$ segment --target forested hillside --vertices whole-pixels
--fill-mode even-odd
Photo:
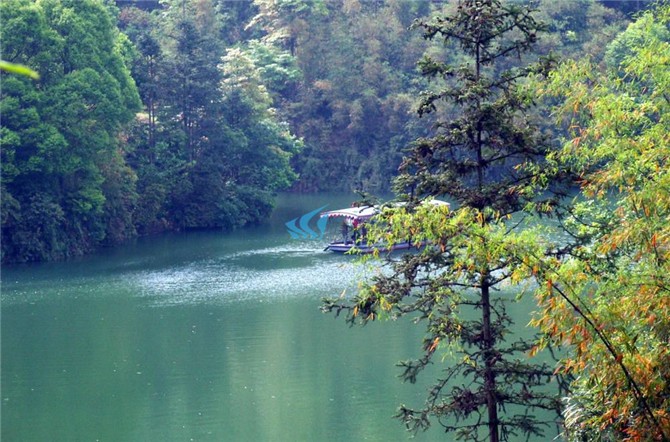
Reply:
[[[116,243],[138,235],[175,229],[230,228],[261,221],[271,212],[276,191],[363,190],[376,192],[388,190],[408,143],[431,132],[433,121],[443,120],[451,110],[445,109],[419,120],[416,116],[419,97],[440,85],[430,84],[417,72],[417,62],[426,55],[448,59],[457,55],[451,48],[425,40],[411,25],[417,19],[455,8],[453,2],[387,0],[383,1],[269,0],[242,1],[204,0],[122,1],[82,0],[4,0],[0,6],[2,59],[34,68],[41,76],[38,81],[2,72],[2,261],[59,260],[85,253],[98,246]],[[622,12],[589,0],[562,2],[543,0],[538,4],[538,18],[546,22],[549,33],[539,40],[538,51],[570,58],[589,56],[598,64],[608,43],[624,28],[627,20]]]
[[[137,199],[135,173],[126,165],[124,147],[119,138],[122,129],[130,123],[141,108],[141,102],[124,60],[124,37],[117,30],[114,18],[100,2],[86,1],[60,2],[3,1],[1,5],[3,60],[29,65],[41,74],[40,81],[2,74],[2,244],[3,259],[36,260],[59,258],[85,252],[101,242],[126,239],[134,234],[133,209]]]

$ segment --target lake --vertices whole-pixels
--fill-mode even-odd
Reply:
[[[329,210],[350,205],[351,195],[281,195],[278,208],[266,224],[229,233],[208,231],[150,237],[68,262],[4,266],[2,270],[2,425],[2,441],[300,441],[406,440],[411,436],[393,416],[399,404],[421,405],[431,376],[415,385],[401,383],[397,361],[418,356],[422,329],[406,321],[373,323],[363,328],[347,326],[343,320],[319,312],[321,297],[353,293],[364,269],[353,264],[352,257],[323,252],[327,239],[292,239],[283,223],[327,204]],[[417,440],[452,440],[436,425],[429,432],[417,434]],[[524,325],[533,306],[521,305],[515,314]]]

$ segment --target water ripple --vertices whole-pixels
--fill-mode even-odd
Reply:
[[[353,288],[361,276],[362,269],[355,265],[350,257],[333,255],[307,248],[299,244],[292,244],[238,252],[210,260],[162,270],[140,272],[134,275],[133,283],[139,287],[141,296],[150,298],[153,305],[161,306],[200,303],[221,303],[245,301],[251,300],[260,302],[302,297],[319,297],[341,293],[344,288]]]

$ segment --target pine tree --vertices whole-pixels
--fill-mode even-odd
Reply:
[[[456,66],[426,57],[420,64],[424,75],[441,80],[444,88],[424,94],[419,114],[424,115],[444,105],[452,117],[439,123],[432,137],[416,140],[401,166],[395,189],[407,204],[400,208],[386,210],[370,234],[371,238],[392,242],[411,237],[427,240],[431,244],[420,253],[404,255],[362,289],[352,303],[326,299],[324,311],[347,311],[349,322],[366,322],[382,316],[411,316],[427,322],[421,358],[401,363],[404,380],[414,382],[422,370],[447,349],[458,357],[445,369],[428,394],[427,401],[421,410],[402,406],[398,415],[412,431],[429,428],[431,416],[436,418],[446,431],[455,431],[459,439],[496,442],[520,433],[529,436],[541,436],[543,421],[532,414],[539,409],[558,410],[558,403],[546,386],[553,380],[550,366],[526,360],[533,343],[528,341],[506,342],[513,321],[506,312],[514,287],[533,274],[526,257],[544,253],[541,237],[534,230],[511,227],[508,218],[526,208],[551,209],[555,200],[538,201],[535,194],[537,171],[550,148],[530,119],[531,100],[519,85],[531,72],[544,72],[549,63],[518,67],[521,56],[532,48],[544,26],[534,20],[531,8],[489,0],[462,0],[450,16],[438,16],[419,25],[427,39],[439,39],[461,50],[463,63]],[[449,196],[459,204],[455,210],[423,203],[428,198]]]

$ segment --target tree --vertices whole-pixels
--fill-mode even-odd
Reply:
[[[236,200],[246,208],[246,215],[242,222],[256,222],[268,216],[272,207],[272,195],[278,190],[288,188],[297,177],[290,164],[291,157],[300,151],[302,144],[291,132],[287,123],[281,120],[274,105],[279,101],[279,91],[297,81],[300,74],[291,55],[267,42],[251,40],[247,45],[228,49],[219,66],[222,74],[222,80],[219,89],[224,98],[224,120],[228,128],[228,158],[231,163],[228,173],[234,186],[230,190],[235,196],[229,204]]]
[[[106,193],[118,184],[113,179],[124,179],[117,172],[125,166],[118,135],[123,125],[132,119],[139,106],[137,92],[120,52],[119,34],[107,9],[98,1],[45,0],[39,3],[15,0],[1,4],[3,51],[9,61],[25,64],[40,72],[40,83],[31,83],[28,79],[3,77],[2,101],[3,113],[3,167],[8,173],[3,176],[3,259],[24,261],[59,258],[84,253],[104,241],[118,239],[133,230],[130,215],[132,204],[115,205],[119,200]],[[115,224],[115,235],[108,236],[110,222]],[[134,196],[134,188],[127,189],[130,201]]]
[[[290,159],[299,149],[301,143],[290,132],[273,107],[281,87],[289,87],[299,74],[292,57],[282,50],[258,40],[226,48],[227,39],[238,33],[240,23],[233,23],[221,16],[225,12],[245,15],[250,10],[214,1],[178,1],[164,2],[164,8],[151,15],[131,8],[122,12],[124,26],[138,48],[134,68],[146,110],[146,118],[136,122],[128,136],[135,149],[129,157],[138,175],[138,188],[141,192],[136,219],[141,232],[173,228],[231,228],[263,220],[271,212],[275,192],[288,186],[297,178],[290,165]]]
[[[456,438],[468,440],[508,440],[512,434],[541,435],[543,421],[532,414],[537,409],[558,410],[557,399],[546,390],[553,374],[549,365],[528,362],[526,353],[534,343],[527,341],[506,342],[512,322],[505,308],[533,269],[527,265],[528,258],[545,252],[539,231],[510,223],[509,217],[527,208],[548,212],[556,203],[555,197],[541,201],[535,196],[537,171],[550,149],[530,117],[531,98],[518,84],[532,72],[545,73],[547,63],[510,69],[508,59],[531,50],[544,26],[535,21],[532,9],[495,0],[461,0],[448,16],[439,15],[420,25],[426,39],[438,39],[461,50],[463,63],[456,66],[428,57],[420,63],[423,74],[442,81],[443,89],[424,93],[419,114],[434,113],[443,102],[453,117],[438,123],[434,136],[416,140],[401,166],[396,186],[407,206],[387,209],[369,234],[369,241],[395,242],[405,239],[430,243],[423,251],[390,261],[390,269],[373,278],[350,303],[340,299],[324,301],[324,311],[348,311],[348,321],[364,323],[382,316],[414,316],[427,323],[420,359],[402,362],[402,378],[411,382],[444,350],[459,355],[434,384],[422,409],[401,406],[399,416],[411,430],[426,429],[434,416],[447,431],[456,431]],[[425,203],[426,199],[447,195],[456,200],[460,207],[451,210]]]
[[[324,15],[328,12],[325,3],[321,0],[308,1],[302,0],[254,0],[258,8],[258,13],[250,22],[247,28],[252,28],[259,26],[263,28],[266,34],[265,39],[271,43],[278,42],[288,50],[293,57],[296,53],[299,44],[299,36],[306,26],[305,18],[313,14],[320,15]]]
[[[557,2],[549,0],[541,0],[538,5],[538,18],[546,22],[548,27],[547,32],[538,45],[537,52],[541,54],[553,53],[564,58],[580,58],[588,55],[596,62],[601,60],[605,49],[610,41],[625,28],[626,20],[622,13],[603,6],[600,2],[593,0],[575,0],[567,2]],[[598,33],[592,30],[598,28]]]
[[[305,140],[305,149],[295,162],[295,166],[300,175],[298,190],[350,190],[354,188],[370,191],[390,190],[388,177],[396,174],[398,165],[402,158],[402,150],[408,142],[425,132],[423,127],[415,123],[412,114],[414,103],[422,82],[415,65],[427,45],[418,34],[407,29],[408,15],[413,13],[417,17],[431,9],[431,3],[406,1],[398,2],[348,2],[326,2],[328,15],[313,13],[304,17],[305,25],[296,29],[300,48],[296,52],[296,61],[304,77],[294,95],[289,95],[279,110],[290,122],[295,132]]]
[[[219,32],[195,21],[194,2],[189,2],[188,14],[178,14],[174,23],[166,23],[164,32],[171,36],[172,49],[168,50],[169,56],[164,59],[165,67],[165,75],[162,79],[163,92],[172,100],[162,107],[162,118],[166,121],[178,121],[185,143],[184,149],[187,161],[192,162],[197,161],[201,152],[205,149],[210,135],[207,131],[213,129],[216,119],[220,112],[221,97],[217,89],[221,76],[216,64],[223,54],[223,49],[217,38]],[[180,9],[179,6],[173,6],[164,14],[169,18],[170,9]],[[214,11],[210,10],[209,15],[215,15]]]
[[[561,100],[555,111],[571,135],[563,147],[550,161],[555,167],[570,167],[580,178],[581,194],[564,225],[581,246],[562,258],[538,261],[538,298],[542,309],[536,320],[552,341],[566,348],[560,369],[576,376],[566,400],[566,435],[569,440],[595,440],[670,441],[670,280],[670,179],[668,159],[670,155],[670,123],[667,117],[670,107],[670,72],[667,67],[670,60],[670,47],[667,29],[670,24],[670,5],[663,4],[645,13],[610,45],[607,52],[609,70],[600,70],[587,60],[564,63],[542,90],[552,101]]]

